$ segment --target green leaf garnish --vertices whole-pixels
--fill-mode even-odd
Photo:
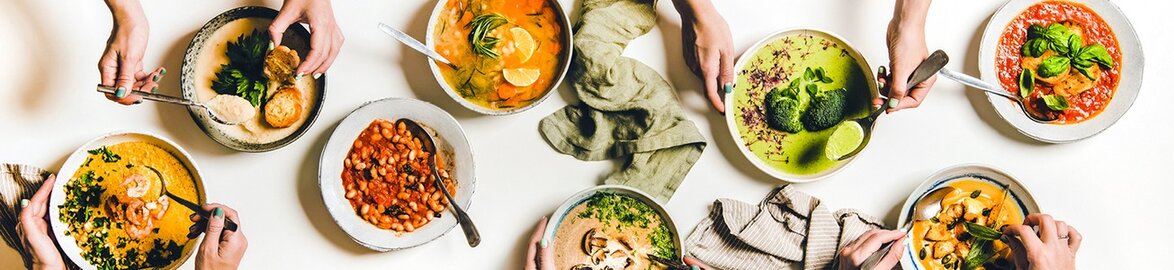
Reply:
[[[977,239],[988,240],[995,240],[1001,238],[1001,233],[991,228],[975,223],[970,222],[966,222],[965,226],[967,233]]]
[[[1025,98],[1029,96],[1033,92],[1034,88],[1034,77],[1033,72],[1029,69],[1024,69],[1020,75],[1018,80],[1020,95]]]
[[[488,33],[501,26],[508,23],[508,19],[501,15],[494,13],[480,15],[475,17],[465,26],[471,29],[468,37],[473,52],[493,59],[497,59],[499,55],[493,49],[496,44],[500,42],[499,38],[489,37]]]
[[[1062,111],[1068,108],[1069,104],[1067,100],[1063,96],[1055,95],[1043,95],[1042,98],[1046,105],[1048,107],[1052,110],[1057,111]]]
[[[1056,76],[1067,72],[1069,68],[1070,64],[1070,59],[1065,57],[1059,56],[1053,56],[1048,58],[1041,62],[1038,68],[1038,72],[1041,77],[1048,78]]]
[[[230,62],[221,65],[220,70],[216,74],[216,78],[212,83],[212,89],[221,94],[231,94],[239,96],[247,100],[255,107],[260,106],[265,98],[268,80],[264,76],[264,60],[269,40],[268,35],[261,31],[255,30],[248,34],[240,35],[235,42],[229,41],[225,52]]]

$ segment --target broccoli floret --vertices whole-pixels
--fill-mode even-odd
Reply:
[[[834,126],[842,120],[844,115],[843,111],[846,106],[847,94],[847,90],[843,88],[821,92],[813,98],[808,109],[801,119],[806,129],[812,131],[817,131],[826,129]]]
[[[803,114],[803,104],[797,99],[787,93],[787,90],[783,89],[775,88],[767,94],[764,103],[766,120],[769,127],[782,131],[792,133],[797,133],[803,130],[803,125],[800,119]]]

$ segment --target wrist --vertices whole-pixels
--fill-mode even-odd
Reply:
[[[711,0],[673,0],[674,6],[680,15],[683,21],[688,20],[695,23],[705,21],[704,18],[711,16],[715,13],[715,9],[710,1]]]
[[[127,23],[137,23],[146,21],[145,14],[138,0],[106,0],[106,2],[116,23],[122,24]]]

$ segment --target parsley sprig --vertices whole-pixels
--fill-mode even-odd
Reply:
[[[216,79],[212,85],[212,89],[221,94],[234,94],[248,100],[255,108],[263,103],[268,85],[263,73],[265,55],[269,40],[266,32],[255,30],[248,34],[243,34],[234,42],[228,42],[226,53],[230,63],[221,65],[220,71],[216,73]]]

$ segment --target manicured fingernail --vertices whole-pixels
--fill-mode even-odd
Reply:
[[[322,75],[322,73],[315,73],[314,75],[313,73],[313,77],[315,80],[319,79]]]
[[[123,98],[127,96],[127,91],[125,87],[118,87],[115,92],[115,96],[118,98]]]
[[[544,249],[548,247],[548,244],[546,239],[545,238],[540,241],[540,248]]]
[[[158,89],[158,86],[153,86],[151,90],[151,93],[156,93]]]
[[[724,90],[726,94],[732,93],[733,89],[733,84],[731,83],[728,83],[724,84]]]
[[[167,73],[167,69],[165,68],[161,68],[160,73],[160,75],[166,75]]]
[[[891,108],[895,108],[900,104],[900,100],[895,98],[890,98],[888,102],[888,107]]]
[[[213,215],[216,217],[223,217],[224,215],[224,211],[220,208],[215,208]]]
[[[274,42],[270,41],[268,44],[268,50],[272,50],[276,47],[275,46]]]
[[[20,207],[23,208],[27,207],[28,206],[30,201],[27,199],[21,199],[20,203]]]
[[[298,73],[295,77],[295,81],[300,81],[302,78],[304,74],[305,73]]]
[[[693,265],[689,267],[691,268],[689,269],[694,270],[700,270],[701,268],[699,266]]]

